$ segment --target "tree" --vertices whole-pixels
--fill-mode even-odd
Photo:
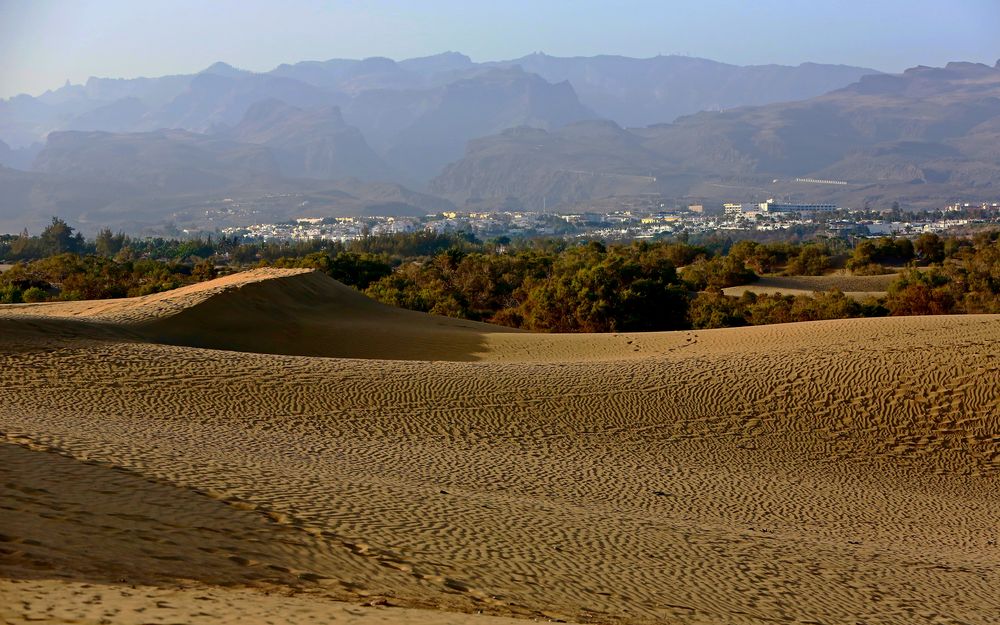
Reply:
[[[214,279],[217,275],[217,271],[215,265],[210,261],[201,261],[194,266],[191,275],[194,280],[199,282]]]
[[[826,246],[819,244],[805,244],[800,250],[798,255],[790,258],[785,270],[786,275],[818,276],[823,274],[831,267],[831,259],[828,253]]]
[[[43,231],[40,237],[43,251],[48,255],[64,253],[77,253],[82,251],[85,243],[83,237],[80,233],[74,234],[74,229],[63,220],[57,217],[52,217],[52,221]]]
[[[890,285],[886,305],[891,315],[935,315],[955,312],[956,302],[949,288],[951,281],[947,275],[936,269],[925,271],[912,270],[905,273]]]
[[[945,248],[944,243],[940,237],[936,234],[927,232],[920,235],[913,244],[914,250],[917,256],[922,260],[928,263],[939,263],[943,261],[945,257]]]
[[[110,258],[119,253],[125,245],[126,239],[124,233],[113,234],[110,228],[104,228],[98,234],[95,240],[95,251],[97,255]]]
[[[746,308],[737,298],[724,296],[721,291],[708,291],[699,294],[692,300],[689,310],[689,318],[691,326],[696,329],[730,327],[735,327],[747,325]]]

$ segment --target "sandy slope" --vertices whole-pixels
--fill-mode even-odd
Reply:
[[[532,335],[380,307],[316,273],[259,271],[140,300],[0,307],[0,464],[5,472],[0,508],[0,618],[133,622],[138,607],[174,623],[237,617],[239,612],[289,622],[347,618],[453,622],[473,613],[603,622],[754,623],[997,623],[1000,612],[1000,316],[852,320],[681,333],[585,336]],[[444,610],[435,612],[353,607],[330,600]]]
[[[840,273],[821,276],[764,276],[754,283],[722,289],[725,294],[738,297],[747,291],[758,294],[811,295],[816,292],[823,292],[835,289],[854,299],[862,300],[874,297],[884,297],[890,284],[899,277],[899,273],[869,276],[858,276]]]

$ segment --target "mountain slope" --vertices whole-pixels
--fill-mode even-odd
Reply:
[[[555,128],[572,122],[595,117],[594,113],[582,106],[569,83],[551,84],[534,75],[514,70],[492,70],[434,89],[416,92],[405,92],[396,96],[382,92],[370,92],[367,96],[355,99],[345,110],[345,117],[371,136],[382,137],[386,158],[394,166],[419,180],[429,179],[439,172],[444,165],[460,157],[468,141],[513,127],[527,125],[544,128]],[[386,135],[380,133],[381,120],[395,116],[394,130]]]
[[[272,150],[283,175],[293,177],[332,179],[355,177],[367,180],[386,180],[394,178],[394,174],[381,158],[371,149],[358,128],[346,125],[338,107],[324,107],[305,110],[294,107],[277,100],[264,100],[251,106],[239,124],[219,135],[238,142],[268,146]]]
[[[60,132],[50,134],[46,147],[36,159],[35,169],[40,172],[84,180],[101,181],[125,181],[136,187],[150,187],[163,189],[175,194],[204,191],[218,188],[257,176],[275,177],[280,173],[269,151],[264,147],[237,143],[185,131],[172,130],[148,133]]]
[[[296,80],[261,74],[235,74],[210,72],[197,75],[190,83],[187,89],[165,106],[152,113],[143,123],[146,128],[181,128],[197,132],[204,132],[221,126],[237,124],[253,104],[262,100],[277,99],[296,107],[310,108],[335,104],[338,100],[337,95]]]
[[[994,194],[1000,183],[1000,160],[995,142],[1000,132],[1000,68],[954,62],[943,68],[914,68],[902,74],[867,76],[847,87],[809,100],[686,116],[675,122],[628,131],[647,156],[607,164],[601,173],[657,176],[656,190],[669,195],[692,195],[720,199],[731,197],[740,184],[753,196],[782,195],[856,203],[893,195],[911,202],[942,202],[960,193]],[[481,196],[486,188],[488,198],[523,185],[526,173],[538,179],[578,167],[577,163],[597,159],[608,150],[602,142],[574,144],[576,150],[569,153],[559,141],[517,142],[502,134],[473,143],[462,160],[450,166],[431,186],[455,199]],[[577,194],[564,192],[556,182],[546,189],[523,190],[522,200],[536,203],[540,192],[567,202],[577,201]],[[838,186],[811,186],[794,182],[795,178],[836,179],[850,184]],[[725,181],[729,190],[710,188],[711,181]],[[532,162],[532,167],[517,168],[521,162]]]
[[[537,53],[528,56],[499,63],[505,66],[518,66],[551,82],[567,81],[572,84],[584,104],[601,115],[624,126],[642,126],[673,121],[677,117],[705,110],[722,110],[734,107],[802,99],[819,95],[853,82],[867,74],[878,74],[876,70],[851,66],[804,63],[798,66],[765,65],[759,66],[739,66],[698,58],[671,55],[640,59],[618,56],[602,55],[591,57],[556,57]]]
[[[351,151],[342,152],[341,136],[328,137],[287,152],[278,147],[238,142],[222,137],[175,130],[146,133],[54,132],[35,164],[37,171],[29,172],[0,168],[0,231],[19,232],[25,227],[38,228],[54,215],[63,216],[91,232],[105,225],[135,233],[162,226],[199,230],[280,221],[305,216],[320,217],[354,215],[421,215],[455,208],[448,201],[412,191],[397,184],[359,179],[351,175],[359,172]],[[320,173],[336,175],[338,179],[291,178],[281,172],[281,159],[288,154],[304,156],[301,162],[324,168]],[[248,136],[279,142],[282,135],[266,124],[250,125],[244,128]],[[329,168],[341,162],[346,164],[342,169]],[[330,121],[320,112],[317,119]],[[347,138],[357,136],[348,129]]]
[[[629,195],[656,190],[651,172],[660,169],[664,161],[660,156],[646,149],[639,138],[609,121],[586,121],[550,131],[525,127],[508,130],[497,136],[470,142],[464,158],[448,166],[431,184],[431,190],[457,202],[482,200],[486,205],[509,197],[518,198],[524,207],[539,210],[559,204],[615,195]]]

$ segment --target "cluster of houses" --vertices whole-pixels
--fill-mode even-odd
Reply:
[[[257,240],[301,240],[318,239],[348,241],[372,235],[425,231],[436,232],[470,232],[481,238],[550,236],[620,240],[656,238],[682,232],[693,235],[722,231],[777,231],[800,227],[824,229],[830,233],[857,236],[910,235],[925,232],[942,232],[985,223],[1000,223],[1000,203],[966,204],[949,205],[939,217],[907,220],[897,215],[892,219],[879,219],[863,211],[844,210],[833,204],[780,202],[772,199],[765,202],[725,203],[721,209],[705,210],[704,205],[692,205],[677,209],[669,209],[663,206],[562,214],[520,211],[450,211],[418,217],[371,216],[365,217],[302,217],[291,222],[222,229],[223,234]]]

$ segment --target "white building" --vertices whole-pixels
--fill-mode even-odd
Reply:
[[[831,212],[839,208],[834,204],[800,204],[782,203],[776,202],[773,198],[765,202],[759,204],[759,211],[766,213],[808,213]]]

